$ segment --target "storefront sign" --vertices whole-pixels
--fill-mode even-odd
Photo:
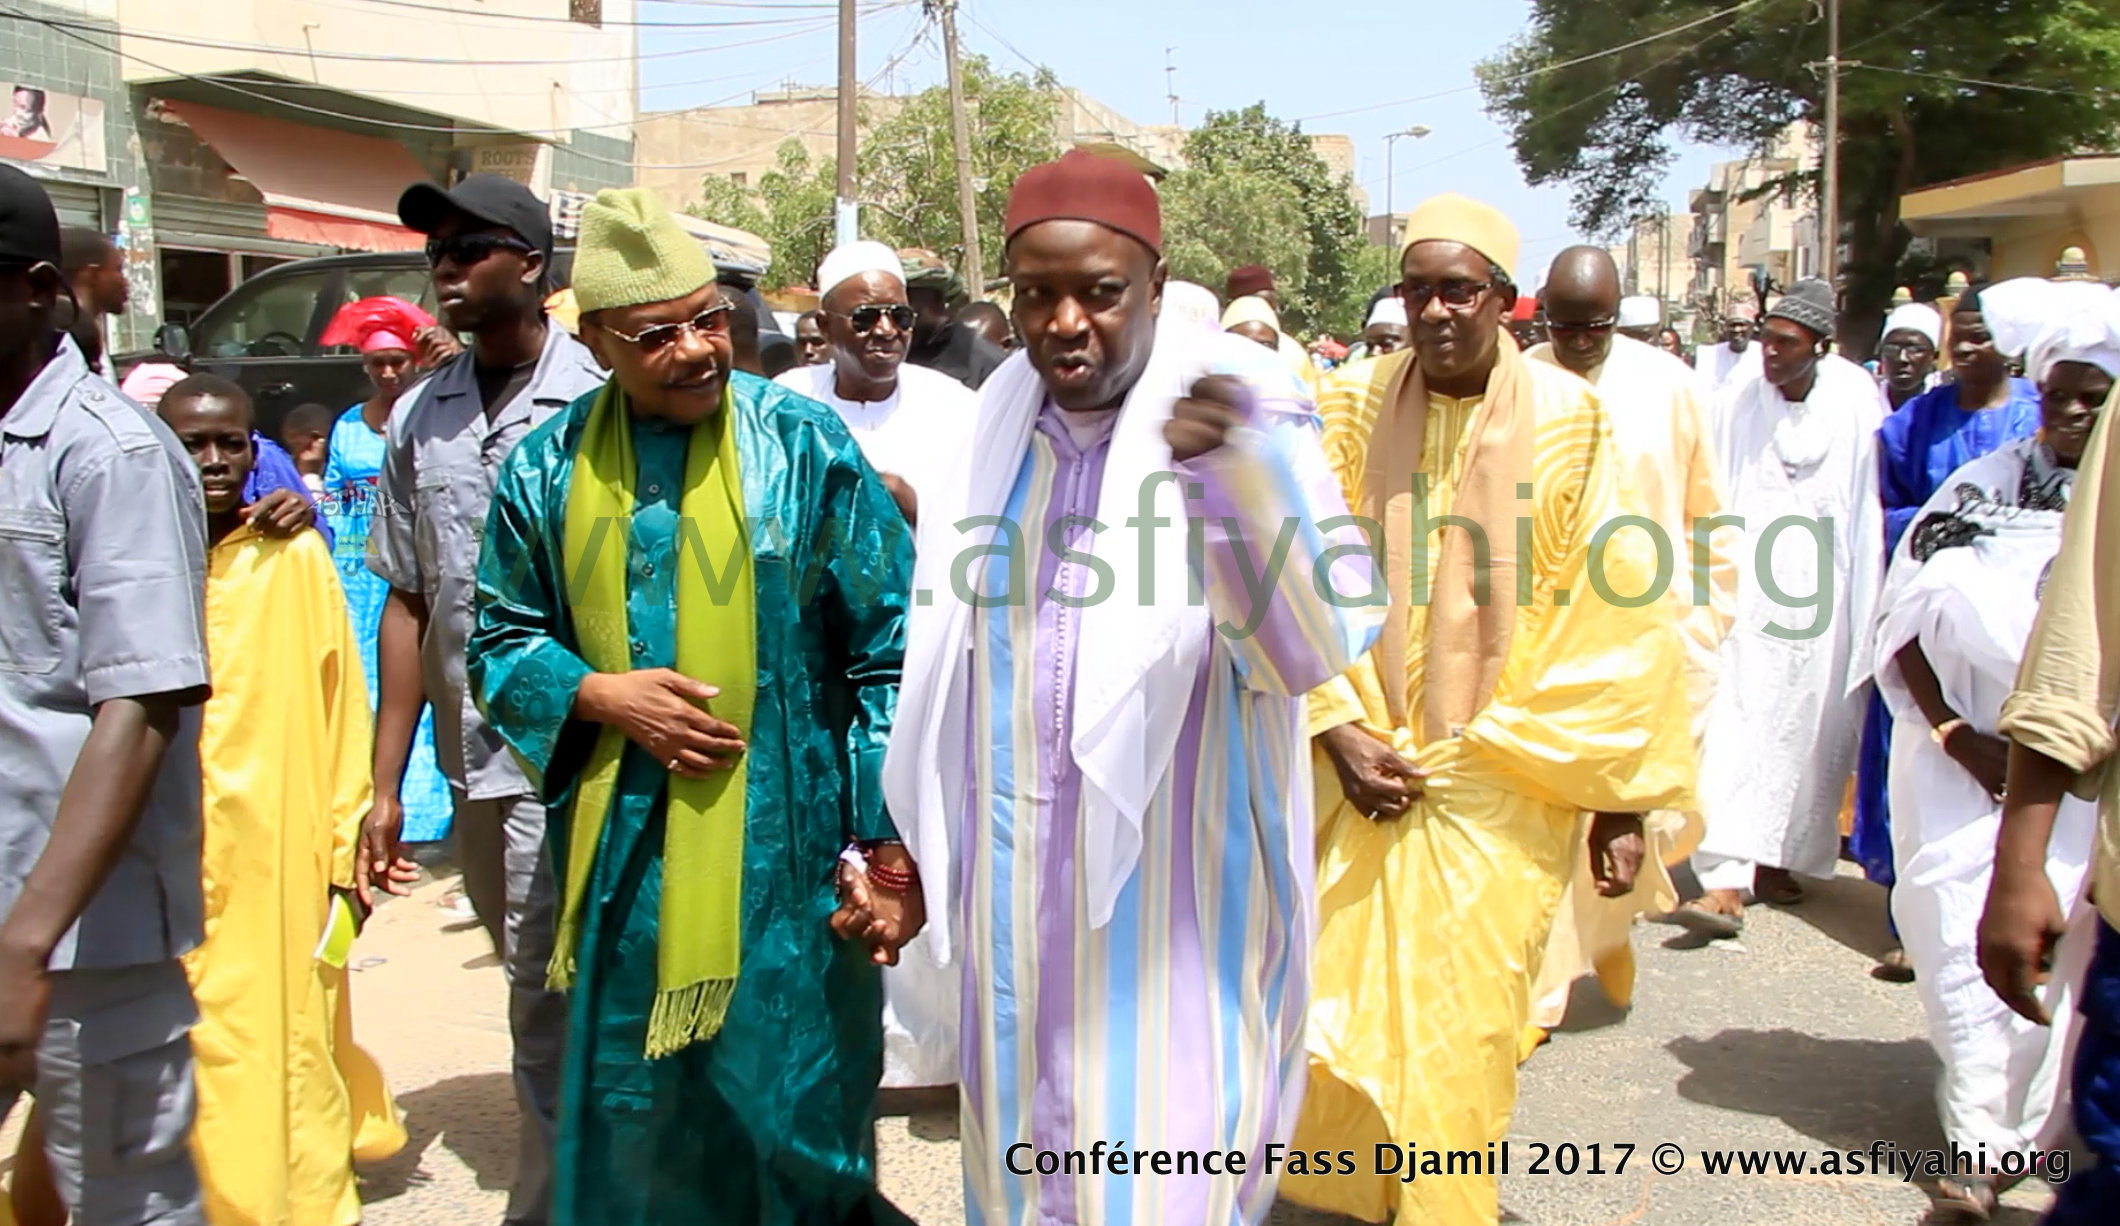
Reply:
[[[101,173],[108,171],[104,138],[104,103],[97,99],[48,91],[38,87],[12,83],[5,85],[11,104],[4,120],[0,120],[0,159]]]
[[[484,145],[471,148],[470,173],[492,174],[519,182],[537,192],[542,192],[549,175],[549,146],[539,143],[509,145]]]

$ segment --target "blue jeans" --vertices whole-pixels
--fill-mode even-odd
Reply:
[[[2061,1187],[2045,1226],[2109,1226],[2120,1221],[2120,931],[2102,921],[2082,998],[2084,1026],[2071,1074],[2076,1127],[2095,1159],[2095,1167],[2077,1173]]]

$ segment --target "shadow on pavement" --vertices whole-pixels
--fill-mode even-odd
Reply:
[[[1584,975],[1571,984],[1569,998],[1563,1018],[1556,1031],[1564,1033],[1584,1033],[1622,1024],[1627,1020],[1631,1010],[1613,1004],[1605,993],[1595,975]]]
[[[1826,880],[1802,879],[1806,898],[1800,903],[1774,909],[1799,920],[1838,944],[1874,960],[1879,959],[1895,944],[1890,933],[1887,906],[1888,893],[1882,888],[1859,877],[1839,876]]]
[[[517,1111],[511,1074],[501,1071],[447,1079],[397,1097],[409,1138],[404,1149],[391,1159],[361,1169],[361,1198],[368,1205],[397,1197],[430,1178],[423,1169],[423,1155],[437,1139],[472,1171],[481,1190],[507,1189],[513,1180]]]
[[[2009,1205],[2000,1205],[1987,1220],[1987,1226],[2035,1226],[2044,1217],[2044,1211]],[[1923,1226],[1965,1226],[1969,1219],[1957,1211],[1937,1207],[1924,1220]]]
[[[1358,1220],[1307,1208],[1290,1202],[1277,1200],[1271,1210],[1267,1219],[1267,1226],[1367,1226]]]
[[[1939,1065],[1928,1042],[1919,1038],[1896,1041],[1821,1038],[1786,1029],[1768,1031],[1732,1029],[1707,1037],[1679,1037],[1665,1046],[1687,1069],[1676,1088],[1685,1099],[1728,1110],[1775,1117],[1794,1130],[1839,1150],[1865,1149],[1880,1138],[1905,1149],[1940,1147],[1945,1143],[1935,1116],[1933,1089]]]

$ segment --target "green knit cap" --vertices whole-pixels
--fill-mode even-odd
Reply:
[[[601,190],[583,209],[571,284],[581,313],[683,299],[716,280],[716,267],[700,241],[683,230],[661,201],[647,188]]]

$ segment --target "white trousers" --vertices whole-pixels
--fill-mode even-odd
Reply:
[[[1695,874],[1704,890],[1732,890],[1742,893],[1752,889],[1757,865],[1753,860],[1722,856],[1697,851],[1691,861]]]
[[[1938,1114],[1948,1140],[1968,1150],[1984,1144],[1991,1154],[2049,1144],[2065,1120],[2067,1058],[2075,1017],[2072,988],[2084,973],[2096,927],[2086,921],[2096,913],[2083,898],[2084,866],[2050,858],[2048,876],[2070,917],[2069,934],[2059,949],[2047,999],[2056,1025],[2040,1027],[2009,1010],[1986,983],[1977,961],[1977,932],[1989,888],[1999,813],[1991,813],[1941,835],[1921,839],[1918,821],[1894,822],[1896,884],[1891,896],[1894,919],[1915,972],[1933,1046],[1943,1064],[1937,1089]],[[2056,841],[2088,838],[2081,811],[2057,821]],[[2085,804],[2071,798],[2063,809]]]

